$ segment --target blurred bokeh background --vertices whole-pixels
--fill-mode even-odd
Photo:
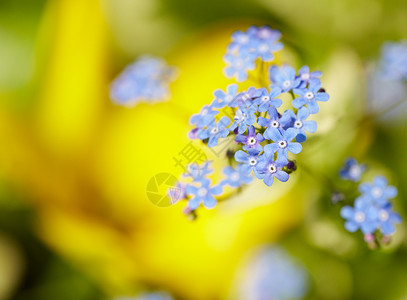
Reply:
[[[317,173],[336,181],[339,168],[347,156],[354,156],[370,165],[372,174],[382,173],[400,190],[394,205],[402,216],[406,216],[407,158],[405,154],[407,125],[405,110],[398,110],[373,119],[365,117],[370,111],[367,75],[378,59],[382,42],[407,38],[407,2],[402,0],[239,0],[204,0],[0,0],[0,299],[32,300],[61,299],[112,299],[121,295],[134,295],[153,290],[165,290],[178,299],[238,299],[239,290],[246,280],[239,280],[247,262],[257,249],[277,244],[303,265],[308,274],[308,291],[304,299],[387,299],[407,299],[407,242],[405,224],[399,225],[391,245],[381,250],[368,250],[361,234],[350,234],[345,230],[337,208],[330,203],[330,192]],[[182,204],[159,208],[147,199],[146,186],[151,177],[161,172],[179,175],[182,171],[175,166],[173,158],[188,144],[189,116],[211,101],[213,91],[234,81],[224,79],[222,58],[233,31],[246,28],[253,24],[270,26],[281,31],[286,46],[283,58],[298,68],[304,64],[324,72],[322,80],[331,97],[318,114],[319,130],[306,144],[298,159],[304,165],[287,184],[275,184],[271,190],[258,184],[210,211],[202,211],[196,221],[192,222],[182,214]],[[171,101],[154,105],[142,104],[130,109],[114,105],[109,98],[109,84],[126,65],[144,53],[161,56],[179,69],[179,76],[171,86]]]

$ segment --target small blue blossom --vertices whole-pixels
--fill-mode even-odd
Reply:
[[[271,66],[269,70],[269,77],[273,84],[272,86],[275,85],[281,88],[283,92],[288,92],[293,89],[298,87],[301,81],[299,78],[296,78],[296,73],[294,69],[292,67],[287,65],[283,65],[283,66],[279,68],[278,66]]]
[[[282,128],[282,126],[280,122],[280,116],[276,108],[272,107],[270,107],[268,111],[269,118],[265,118],[261,117],[258,118],[257,122],[260,126],[268,128]]]
[[[213,122],[209,124],[207,129],[202,129],[197,133],[197,137],[202,140],[209,139],[208,142],[208,147],[212,148],[213,147],[217,146],[219,138],[226,138],[230,132],[228,128],[226,128],[230,123],[230,119],[225,116],[224,116],[217,122]]]
[[[237,94],[238,86],[235,84],[231,84],[227,86],[227,91],[226,93],[220,89],[216,90],[214,93],[215,98],[212,103],[211,105],[215,108],[222,108],[226,106],[230,106],[228,105],[233,102]]]
[[[279,42],[275,43],[270,43],[270,41],[268,40],[262,40],[258,39],[253,42],[253,48],[255,55],[255,57],[259,57],[262,61],[266,62],[270,62],[274,60],[274,52],[276,52],[282,49],[283,48],[283,44]]]
[[[237,55],[229,53],[224,55],[224,60],[227,64],[226,69],[225,67],[224,72],[227,78],[231,78],[235,77],[238,82],[246,81],[248,77],[248,71],[255,69],[255,57],[248,52],[246,53],[240,53]]]
[[[259,95],[253,102],[253,104],[258,105],[258,110],[259,112],[263,112],[267,111],[270,106],[277,108],[278,108],[282,105],[282,101],[281,99],[277,99],[275,98],[281,94],[281,89],[278,87],[272,87],[269,93],[267,89],[263,88],[259,89],[260,94]]]
[[[307,120],[310,114],[309,110],[305,107],[301,107],[296,114],[291,110],[286,110],[281,119],[281,123],[284,125],[290,124],[292,128],[296,131],[297,135],[296,138],[297,142],[304,142],[306,139],[306,131],[310,133],[316,132],[317,128],[317,123],[311,120]]]
[[[192,210],[197,209],[202,202],[204,207],[210,209],[215,207],[218,201],[214,197],[214,195],[219,195],[222,193],[223,189],[221,185],[217,185],[212,187],[210,185],[210,181],[203,181],[200,187],[192,185],[188,185],[186,189],[187,195],[192,197],[188,202],[188,207]]]
[[[302,148],[301,144],[297,142],[291,142],[296,137],[297,133],[295,129],[291,128],[287,129],[282,135],[278,129],[272,127],[265,130],[264,137],[269,140],[271,140],[275,143],[268,144],[264,146],[264,152],[273,154],[277,152],[279,156],[282,156],[288,159],[288,151],[292,152],[293,154],[297,154],[301,152]]]
[[[341,210],[341,215],[345,220],[346,218],[345,227],[349,232],[354,232],[360,229],[365,234],[373,234],[378,227],[377,214],[377,208],[371,204],[370,200],[366,197],[362,196],[355,200],[354,207],[348,206],[344,206]]]
[[[190,118],[189,123],[192,125],[194,125],[198,128],[202,128],[209,125],[209,124],[214,122],[215,120],[215,116],[220,112],[215,110],[210,106],[206,105],[204,106],[203,106],[200,112],[200,113],[192,115]]]
[[[197,163],[192,163],[188,165],[187,164],[186,171],[183,175],[184,177],[191,178],[195,182],[210,180],[206,177],[210,174],[213,173],[212,162],[210,161],[206,161],[200,165]]]
[[[243,50],[249,52],[252,47],[252,45],[254,38],[254,34],[253,30],[248,30],[247,32],[243,32],[239,30],[234,32],[231,36],[232,41],[228,46],[227,48],[229,52],[235,53],[239,51],[239,50]]]
[[[235,168],[228,166],[223,169],[223,173],[227,176],[227,179],[223,180],[221,184],[224,185],[228,185],[236,188],[240,187],[244,184],[248,184],[252,182],[253,178],[247,174],[247,171],[244,165],[239,165]]]
[[[299,89],[294,89],[294,93],[301,96],[295,99],[294,99],[292,103],[293,107],[298,109],[306,104],[311,114],[315,114],[319,112],[319,107],[316,101],[325,102],[329,100],[329,94],[322,92],[318,91],[322,88],[320,83],[311,82],[307,88]]]
[[[283,248],[277,247],[270,248],[268,247],[255,252],[244,273],[245,275],[239,283],[238,294],[237,300],[284,300],[303,299],[307,290],[307,273],[303,266],[292,258]]]
[[[265,140],[263,136],[259,133],[256,134],[256,133],[255,129],[253,125],[249,126],[247,131],[247,135],[242,134],[238,134],[236,137],[235,141],[244,144],[243,149],[244,150],[253,149],[259,152],[263,151],[263,147],[259,144]]]
[[[342,179],[349,180],[355,182],[359,181],[365,169],[365,165],[359,164],[357,162],[354,158],[350,158],[345,161],[345,165],[339,172],[339,174]]]
[[[386,43],[382,46],[381,53],[381,59],[379,64],[380,68],[380,73],[384,79],[391,80],[407,80],[407,39],[399,42],[390,42]]]
[[[255,111],[256,113],[257,109],[255,106],[251,106],[247,108],[245,107],[240,107],[236,112],[234,119],[234,121],[230,127],[231,131],[238,127],[238,134],[242,134],[246,131],[247,127],[254,124],[256,120]]]
[[[379,227],[382,234],[386,236],[392,235],[395,231],[396,229],[394,225],[394,224],[398,224],[401,223],[402,219],[401,219],[400,215],[392,211],[392,205],[391,203],[387,203],[384,207],[378,208],[377,215],[378,223],[378,227]]]
[[[259,152],[257,150],[253,149],[249,149],[248,148],[247,153],[241,150],[237,151],[234,156],[235,160],[238,162],[242,164],[242,169],[248,174],[250,174],[252,170],[253,171],[254,171],[256,177],[260,179],[261,175],[257,173],[256,167],[258,163],[262,161],[263,157],[264,156],[259,156]]]
[[[289,178],[289,175],[285,172],[280,170],[289,163],[286,157],[282,155],[278,155],[276,160],[274,160],[274,153],[266,152],[263,155],[264,159],[257,164],[256,169],[258,174],[261,174],[259,179],[263,179],[264,183],[268,186],[271,186],[273,183],[275,177],[282,182],[286,182]]]
[[[376,176],[373,180],[373,184],[365,183],[361,183],[359,186],[359,190],[362,194],[371,198],[373,202],[377,203],[379,206],[383,206],[387,204],[388,200],[393,198],[397,196],[397,189],[393,186],[388,186],[387,179],[382,176]]]
[[[174,80],[176,76],[175,68],[169,67],[163,59],[146,55],[141,57],[135,62],[126,67],[111,84],[110,95],[111,99],[117,104],[129,107],[132,107],[141,102],[153,103],[168,100],[169,96],[169,83]]]
[[[251,87],[246,91],[244,91],[237,94],[233,101],[229,103],[229,107],[235,108],[236,107],[241,107],[246,108],[253,105],[253,99],[255,99],[259,97],[261,93],[261,90],[253,87]]]
[[[312,82],[314,84],[319,84],[320,82],[319,76],[320,77],[322,76],[322,72],[318,71],[316,71],[310,72],[309,68],[308,66],[304,66],[298,70],[298,77],[301,81],[301,87],[306,87],[307,84]]]

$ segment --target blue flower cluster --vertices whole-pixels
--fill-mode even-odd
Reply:
[[[213,185],[209,176],[214,170],[212,169],[211,162],[208,161],[200,165],[193,163],[187,166],[187,172],[184,173],[181,180],[177,182],[176,186],[168,190],[168,196],[171,200],[172,204],[184,199],[188,199],[188,209],[192,211],[197,209],[202,203],[205,208],[210,209],[216,207],[217,201],[214,196],[222,194],[224,187],[229,186],[234,188],[238,188],[252,182],[253,178],[247,174],[246,170],[243,165],[238,166],[235,168],[227,165],[223,170],[225,177],[219,184]]]
[[[114,103],[128,107],[132,107],[141,102],[153,103],[167,100],[169,96],[169,83],[175,79],[176,72],[174,67],[169,67],[163,59],[150,56],[142,56],[137,61],[126,67],[118,77],[111,83],[110,96]]]
[[[210,104],[203,106],[199,113],[192,115],[189,121],[194,127],[189,134],[189,138],[202,140],[208,147],[216,147],[222,139],[234,140],[237,145],[233,145],[229,151],[229,166],[223,170],[227,178],[217,185],[210,187],[210,180],[198,180],[194,178],[193,184],[189,184],[180,195],[181,199],[188,199],[188,207],[194,211],[201,203],[208,208],[213,208],[216,204],[215,196],[222,192],[222,187],[226,185],[236,188],[249,183],[252,179],[252,171],[256,178],[262,180],[268,186],[272,185],[275,179],[285,183],[296,167],[290,156],[302,152],[302,147],[301,143],[305,142],[309,133],[314,133],[317,129],[317,123],[308,117],[319,112],[319,102],[325,102],[329,100],[329,96],[322,87],[320,78],[323,74],[318,71],[310,72],[309,66],[304,66],[297,72],[290,65],[270,65],[266,68],[260,68],[260,88],[252,87],[240,92],[237,84],[231,84],[224,90],[219,89],[214,92],[214,98]],[[273,53],[283,47],[279,40],[281,36],[280,32],[273,30],[266,26],[260,27],[252,26],[245,32],[237,31],[232,36],[232,41],[228,48],[225,58],[230,64],[226,69],[226,75],[230,77],[236,75],[238,82],[247,79],[247,72],[252,69],[256,60],[264,62],[269,62],[273,60]],[[283,105],[283,98],[293,107],[284,111],[278,111]]]
[[[250,263],[245,273],[244,281],[240,285],[241,290],[237,299],[241,299],[262,300],[266,299],[271,300],[281,300],[302,299],[305,295],[307,291],[307,275],[303,266],[298,263],[283,249],[279,247],[261,249]]]
[[[390,199],[396,197],[397,193],[397,189],[393,186],[389,186],[385,177],[381,176],[376,176],[372,183],[362,182],[359,186],[359,190],[361,194],[355,201],[353,206],[344,206],[341,210],[341,216],[346,220],[345,227],[349,232],[354,232],[359,229],[366,235],[372,235],[378,230],[385,236],[389,236],[395,232],[395,226],[393,225],[401,222],[401,217],[393,211]],[[364,168],[353,159],[346,160],[345,166],[340,172],[342,178],[354,181],[358,181]]]
[[[279,41],[281,34],[278,30],[273,30],[266,26],[259,27],[255,26],[251,26],[246,32],[237,31],[232,34],[232,40],[227,49],[227,53],[225,54],[224,59],[228,66],[224,69],[226,77],[230,78],[235,77],[238,82],[246,81],[248,77],[248,71],[255,69],[255,63],[258,58],[262,61],[266,62],[270,62],[274,60],[274,52],[281,50],[283,48],[283,44]]]
[[[385,79],[392,80],[407,80],[407,40],[396,43],[389,42],[382,45],[381,58],[379,63],[380,73]]]

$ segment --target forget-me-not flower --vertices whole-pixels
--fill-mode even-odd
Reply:
[[[238,134],[236,137],[235,141],[244,144],[243,149],[243,150],[254,149],[259,152],[263,151],[263,147],[259,144],[265,140],[263,136],[259,133],[256,134],[256,133],[255,129],[253,125],[249,126],[247,131],[247,135],[242,134]]]
[[[283,92],[288,92],[293,89],[298,87],[301,81],[300,79],[296,77],[296,73],[295,71],[291,66],[287,65],[283,65],[282,67],[275,66],[271,66],[269,70],[269,75],[271,82],[272,80],[273,85],[276,85],[281,88]]]
[[[292,105],[298,109],[303,106],[306,105],[309,110],[311,114],[315,114],[319,112],[319,107],[317,101],[325,102],[329,100],[329,95],[325,92],[320,92],[321,87],[320,83],[311,82],[307,88],[299,89],[294,89],[294,93],[301,96],[293,100]]]
[[[261,174],[259,179],[263,179],[264,183],[268,186],[271,186],[273,183],[275,177],[282,182],[286,182],[289,178],[289,175],[281,169],[289,163],[286,157],[282,155],[278,155],[276,160],[274,160],[274,153],[266,152],[263,155],[264,159],[257,164],[256,169],[258,174]]]
[[[373,179],[373,183],[371,184],[364,182],[359,185],[359,191],[364,195],[368,196],[376,203],[380,206],[383,206],[387,204],[388,200],[393,198],[397,196],[397,188],[393,186],[388,186],[387,179],[382,176],[377,176]]]
[[[188,185],[186,189],[186,194],[192,197],[188,202],[188,207],[192,210],[197,209],[202,202],[204,207],[209,209],[215,207],[218,201],[213,197],[216,195],[220,195],[223,191],[222,185],[218,185],[211,187],[210,185],[210,181],[203,181],[200,187],[192,185]]]
[[[349,180],[355,182],[359,181],[366,167],[362,164],[358,164],[358,162],[353,158],[348,158],[345,162],[345,164],[343,168],[339,171],[339,174],[342,179]]]
[[[254,105],[251,106],[247,108],[245,107],[240,107],[239,110],[238,108],[234,117],[234,121],[230,127],[231,132],[233,129],[238,128],[238,134],[242,134],[246,131],[247,127],[254,124],[256,120],[255,112],[258,110],[257,109]]]
[[[301,144],[297,142],[291,142],[296,137],[297,133],[295,129],[291,128],[287,129],[283,134],[277,129],[272,127],[265,130],[264,137],[269,140],[271,140],[275,143],[265,145],[264,150],[265,152],[275,154],[273,153],[277,152],[279,156],[283,156],[288,159],[288,151],[294,154],[297,154],[301,152],[302,148]]]
[[[231,84],[229,85],[228,85],[226,93],[223,90],[219,89],[214,92],[215,99],[213,101],[211,105],[215,108],[222,108],[229,105],[232,101],[233,102],[237,94],[238,86],[235,84]]]
[[[230,131],[227,127],[230,123],[230,119],[225,116],[224,116],[217,122],[212,122],[212,123],[208,125],[208,128],[200,130],[197,135],[199,139],[203,140],[208,139],[208,147],[214,147],[218,145],[218,142],[219,138],[226,138],[228,135]]]
[[[223,169],[223,173],[228,177],[226,179],[222,181],[221,185],[228,185],[236,188],[240,187],[244,184],[248,184],[252,182],[253,178],[253,177],[249,176],[246,169],[244,165],[239,165],[235,168],[228,166]]]
[[[278,108],[282,105],[282,101],[283,100],[275,98],[278,97],[281,93],[281,88],[280,88],[276,86],[272,86],[270,92],[265,88],[263,88],[259,89],[259,95],[257,98],[253,100],[253,104],[258,105],[258,109],[256,109],[260,112],[264,112],[267,111],[270,106],[277,108]]]

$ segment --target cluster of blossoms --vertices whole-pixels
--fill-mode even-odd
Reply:
[[[219,89],[214,92],[214,98],[211,104],[204,106],[198,114],[193,115],[190,119],[190,124],[196,126],[189,134],[189,138],[202,140],[209,147],[214,147],[218,145],[220,140],[232,137],[237,145],[227,151],[236,160],[223,170],[229,178],[227,182],[231,187],[238,187],[249,182],[249,177],[253,171],[255,176],[269,186],[273,184],[275,178],[285,183],[289,178],[289,174],[296,169],[294,161],[290,159],[290,154],[299,154],[302,150],[301,143],[305,142],[307,133],[314,133],[317,128],[316,122],[308,119],[311,115],[319,112],[318,102],[328,101],[329,96],[322,87],[320,79],[322,72],[311,72],[307,66],[302,67],[298,73],[289,65],[278,66],[272,65],[265,70],[266,74],[260,74],[264,80],[268,82],[268,86],[259,88],[252,87],[245,91],[238,92],[238,85],[230,84],[225,91]],[[235,57],[246,56],[262,59],[260,63],[273,59],[272,52],[281,49],[281,44],[277,43],[280,33],[267,27],[258,28],[253,26],[246,33],[236,32],[232,37],[232,42],[229,46],[226,61],[230,64],[229,56],[231,51]],[[221,188],[225,181],[211,188],[209,180],[202,180],[194,178],[194,184],[187,185],[181,199],[189,199],[188,207],[194,211],[202,202],[206,208],[211,208],[217,204],[213,196],[222,193]],[[229,77],[237,74],[238,79],[247,78],[242,75],[243,70],[247,73],[250,68],[246,65],[239,69],[229,66],[226,73]],[[291,103],[292,109],[281,111],[277,110],[284,104],[280,98],[288,95],[291,99],[287,104]],[[268,50],[263,52],[267,45]]]
[[[245,274],[247,274],[243,282],[240,287],[239,299],[264,300],[262,299],[277,300],[302,299],[307,291],[307,275],[303,266],[293,260],[291,256],[287,254],[283,248],[278,247],[261,249],[256,255],[253,261],[251,261]]]
[[[381,59],[379,63],[379,69],[381,74],[385,79],[392,80],[396,80],[407,81],[407,40],[396,43],[392,42],[385,43],[382,48],[381,55]]]
[[[142,56],[137,61],[126,67],[118,77],[112,82],[110,92],[110,97],[116,104],[128,107],[132,107],[141,102],[154,103],[163,101],[169,99],[169,83],[175,79],[177,73],[174,67],[169,67],[163,59],[150,56]]]
[[[378,236],[379,232],[383,236],[384,241],[389,240],[389,236],[395,232],[395,228],[394,224],[401,222],[401,217],[393,211],[390,199],[394,198],[397,194],[397,189],[393,186],[389,186],[385,177],[381,176],[376,176],[372,183],[364,182],[360,183],[358,188],[361,194],[354,202],[353,206],[344,206],[341,210],[341,216],[346,220],[345,227],[349,232],[354,232],[360,229],[365,235],[365,240],[369,243],[373,243]],[[358,182],[366,166],[360,165],[354,159],[348,159],[345,164],[345,167],[339,172],[342,179]]]

